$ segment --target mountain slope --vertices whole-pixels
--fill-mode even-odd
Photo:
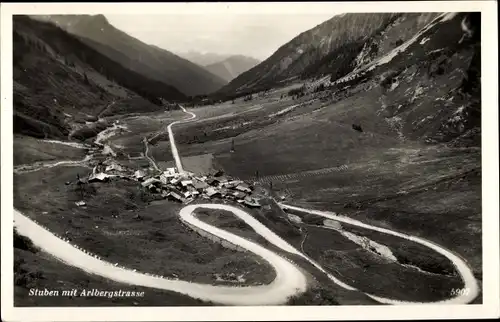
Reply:
[[[299,77],[305,74],[309,76],[332,71],[344,66],[362,50],[366,42],[373,36],[380,35],[388,39],[387,44],[381,48],[377,48],[375,55],[382,55],[395,46],[395,35],[388,37],[382,32],[399,20],[407,21],[404,28],[400,26],[397,30],[402,41],[419,30],[437,14],[433,13],[349,13],[334,17],[316,27],[302,33],[280,48],[271,56],[263,62],[239,76],[221,89],[219,93],[251,92],[266,89],[283,81]],[[337,59],[339,55],[349,56]],[[336,65],[335,61],[343,61]]]
[[[423,28],[391,50],[375,58],[366,55],[367,51],[363,50],[354,59],[351,70],[341,77],[337,75],[327,76],[306,86],[308,92],[322,88],[333,94],[336,100],[343,100],[353,96],[372,93],[372,102],[361,104],[354,109],[345,112],[344,117],[354,123],[363,125],[363,130],[374,131],[388,127],[401,141],[423,141],[428,144],[445,143],[455,146],[477,147],[481,145],[481,18],[479,13],[444,13],[439,15]],[[382,48],[385,38],[379,37],[370,40],[369,44]],[[375,119],[384,121],[375,125]]]
[[[227,83],[203,68],[168,51],[155,46],[146,44],[111,25],[103,15],[53,15],[51,16],[37,16],[36,18],[54,22],[69,32],[78,36],[86,43],[105,55],[130,69],[147,77],[152,78],[175,87],[185,94],[190,95],[206,94],[215,91]]]
[[[259,60],[241,55],[236,55],[228,58],[222,61],[214,63],[215,64],[206,65],[205,69],[229,82],[230,81],[239,75],[255,66],[261,62]]]
[[[162,102],[159,97],[184,100],[185,96],[174,88],[160,82],[152,80],[125,68],[83,43],[76,37],[67,33],[51,23],[34,20],[26,16],[15,16],[13,20],[14,132],[37,137],[45,137],[65,139],[71,131],[88,121],[94,121],[106,110],[115,113],[146,112],[164,109]],[[139,93],[150,100],[150,103],[137,94]]]

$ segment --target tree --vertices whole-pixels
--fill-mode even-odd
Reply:
[[[84,74],[84,83],[86,84],[90,84],[90,83],[87,76],[85,72],[84,72],[83,76]]]

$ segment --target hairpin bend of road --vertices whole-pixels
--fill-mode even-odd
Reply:
[[[255,286],[219,286],[189,282],[140,272],[106,262],[99,257],[70,243],[62,237],[57,236],[14,209],[14,220],[19,233],[31,239],[34,244],[67,264],[112,280],[128,284],[178,292],[199,299],[229,305],[272,305],[285,304],[291,296],[303,293],[307,288],[307,281],[305,276],[292,261],[258,244],[197,219],[193,212],[198,208],[225,210],[240,218],[250,226],[260,235],[284,251],[297,255],[305,259],[322,272],[333,282],[344,289],[362,292],[379,303],[388,304],[426,304],[421,302],[402,301],[381,297],[363,292],[341,281],[321,267],[318,263],[299,251],[243,210],[233,206],[212,203],[189,205],[181,209],[179,215],[181,221],[198,233],[208,238],[221,242],[229,243],[258,255],[268,262],[276,270],[276,277],[270,284]],[[286,204],[278,203],[281,208],[294,210],[315,215],[401,238],[420,244],[448,258],[455,266],[462,279],[464,286],[470,292],[462,292],[456,296],[445,300],[429,302],[433,304],[465,304],[475,299],[479,292],[478,284],[471,270],[464,260],[452,252],[430,241],[388,229],[366,224],[356,220],[329,212],[301,208]],[[184,113],[191,114],[189,118],[172,122],[167,127],[172,152],[179,174],[184,172],[171,126],[196,119],[196,115],[180,106]],[[154,161],[148,157],[150,161],[157,167]]]

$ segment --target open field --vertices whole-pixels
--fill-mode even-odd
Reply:
[[[29,164],[42,161],[69,160],[80,160],[84,158],[86,154],[86,150],[81,148],[76,148],[71,146],[54,143],[26,136],[19,135],[14,137],[14,145],[13,150],[14,156],[13,165]]]
[[[88,173],[88,169],[74,167],[70,168],[56,168],[15,176],[15,207],[54,233],[67,238],[74,244],[95,254],[110,262],[148,273],[207,283],[217,283],[215,273],[232,273],[244,275],[249,284],[260,280],[261,271],[270,269],[257,263],[254,257],[223,248],[218,244],[210,242],[195,233],[178,220],[179,205],[165,200],[154,201],[154,197],[139,187],[136,182],[119,181],[102,184],[96,183],[87,186],[82,197],[75,185],[64,185],[68,181],[75,180],[76,173]],[[75,202],[81,200],[87,202],[85,207],[76,207]],[[43,177],[54,178],[50,184],[43,183]]]
[[[336,231],[323,228],[324,232],[317,228],[312,227],[307,229],[310,236],[306,240],[303,246],[305,253],[321,263],[324,267],[347,283],[367,293],[401,300],[420,301],[442,300],[450,297],[450,290],[461,287],[461,281],[457,276],[451,277],[434,274],[426,274],[413,268],[405,267],[371,251],[367,250],[348,240]],[[424,256],[428,254],[428,249],[420,249],[411,256],[419,255]],[[359,235],[370,237],[364,230],[358,228]],[[394,238],[389,238],[395,243]],[[351,232],[347,227],[345,230]]]
[[[21,307],[30,307],[34,306],[49,307],[96,306],[195,306],[212,305],[207,303],[173,292],[133,286],[114,282],[108,280],[71,267],[53,258],[48,254],[40,252],[35,253],[25,250],[16,248],[14,252],[14,264],[16,268],[16,279],[14,289],[14,294],[16,301],[15,305]],[[77,289],[79,295],[84,290],[90,290],[94,289],[111,291],[138,292],[144,292],[143,296],[114,298],[91,296],[28,296],[30,288],[46,289],[60,291]]]

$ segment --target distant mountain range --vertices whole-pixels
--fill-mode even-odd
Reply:
[[[210,93],[220,88],[228,82],[203,68],[166,50],[153,45],[149,45],[127,34],[111,25],[103,15],[39,15],[31,17],[53,22],[69,32],[80,37],[85,43],[113,60],[130,69],[145,76],[173,86],[188,96]]]
[[[218,62],[205,66],[205,69],[216,75],[229,82],[244,72],[252,68],[261,62],[254,58],[249,57],[241,55],[236,55],[227,58],[222,61]]]
[[[200,66],[205,66],[220,62],[225,60],[234,55],[229,54],[221,54],[209,52],[203,53],[196,51],[192,50],[187,52],[176,52],[177,55],[194,63]]]

